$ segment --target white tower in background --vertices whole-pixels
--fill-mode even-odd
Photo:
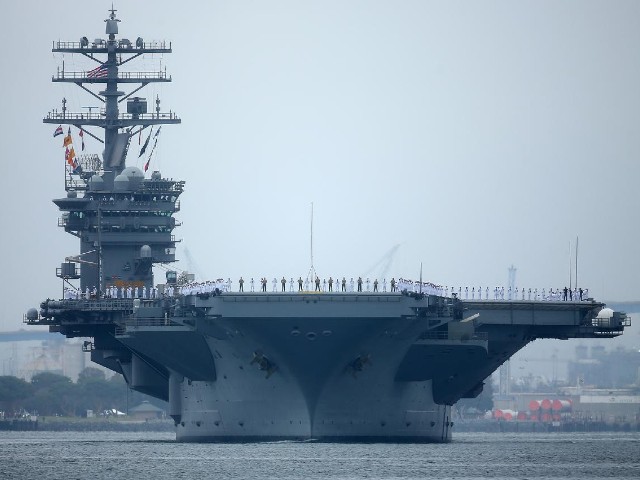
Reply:
[[[517,269],[512,265],[511,265],[508,270],[509,274],[508,279],[508,287],[510,291],[515,292],[516,275]]]

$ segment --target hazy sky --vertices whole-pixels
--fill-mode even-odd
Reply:
[[[516,265],[518,287],[564,287],[569,278],[569,243],[579,236],[579,282],[600,300],[640,300],[639,206],[640,152],[640,1],[498,1],[484,2],[372,1],[159,1],[149,2],[116,1],[122,38],[173,41],[173,54],[138,61],[141,69],[166,68],[174,83],[141,91],[149,100],[160,94],[163,110],[177,111],[184,123],[164,127],[152,165],[166,176],[187,181],[179,218],[179,268],[193,270],[201,278],[303,277],[309,269],[309,205],[314,202],[314,264],[320,276],[378,275],[373,268],[394,245],[400,245],[390,265],[389,276],[417,278],[422,261],[425,279],[447,285],[505,285],[510,264]],[[0,244],[4,253],[0,330],[20,329],[23,312],[47,297],[59,297],[62,287],[54,272],[66,255],[77,253],[79,242],[56,225],[59,214],[51,199],[64,196],[62,137],[52,138],[55,126],[42,124],[42,118],[66,97],[73,112],[98,103],[76,86],[51,83],[51,76],[64,60],[66,71],[85,70],[93,64],[79,56],[51,54],[52,41],[102,37],[110,1],[6,1],[0,40],[4,48],[0,85],[3,101],[1,177],[6,191]],[[88,152],[102,152],[99,143],[87,139]],[[129,164],[140,166],[133,145]]]

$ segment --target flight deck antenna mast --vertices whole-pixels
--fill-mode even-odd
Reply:
[[[307,280],[310,285],[314,285],[315,279],[318,276],[314,267],[313,252],[313,201],[311,204],[311,210],[310,233],[310,269],[307,276]]]
[[[61,111],[54,110],[43,119],[44,123],[59,125],[53,137],[64,134],[65,160],[65,186],[68,198],[53,200],[63,213],[58,225],[81,240],[81,254],[68,257],[57,273],[65,282],[80,278],[80,288],[105,293],[105,287],[150,288],[153,281],[151,266],[155,263],[175,262],[175,239],[171,233],[176,224],[172,215],[179,210],[178,198],[185,182],[162,179],[159,172],[153,172],[150,179],[137,167],[125,165],[131,139],[151,126],[137,159],[146,155],[145,173],[158,139],[160,125],[181,123],[175,112],[161,113],[159,98],[154,99],[155,108],[148,113],[146,99],[133,95],[151,83],[172,82],[165,70],[135,72],[122,67],[127,63],[146,54],[168,54],[172,52],[171,42],[145,42],[140,36],[133,42],[126,38],[117,38],[120,19],[116,19],[116,10],[112,8],[105,22],[107,39],[81,37],[78,42],[54,41],[52,51],[56,53],[83,55],[92,63],[83,71],[65,71],[64,61],[51,81],[73,83],[102,104],[100,108],[74,113],[69,111],[64,98]],[[84,154],[85,135],[103,144],[100,154]],[[71,127],[82,142],[82,154],[74,151]],[[126,112],[121,112],[120,105],[126,101]]]

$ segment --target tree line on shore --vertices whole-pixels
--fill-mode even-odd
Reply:
[[[113,410],[126,413],[128,408],[147,400],[166,411],[166,403],[159,400],[129,389],[121,375],[115,375],[108,379],[103,371],[92,367],[87,367],[79,375],[77,382],[73,382],[69,377],[51,372],[42,372],[33,376],[30,382],[11,376],[0,376],[0,410],[5,418],[13,418],[27,415],[81,417],[86,416],[89,409],[97,416]]]
[[[51,372],[42,372],[34,375],[30,381],[12,376],[0,376],[0,417],[13,418],[29,415],[47,416],[86,417],[88,409],[92,411],[96,416],[115,411],[127,413],[129,407],[135,406],[146,400],[166,411],[168,403],[129,389],[122,376],[117,374],[108,379],[103,371],[92,367],[87,367],[79,375],[78,379],[75,383],[68,377]],[[473,407],[481,411],[491,410],[493,405],[492,398],[493,389],[489,378],[482,393],[475,399],[463,399],[457,404],[458,408],[466,408]]]

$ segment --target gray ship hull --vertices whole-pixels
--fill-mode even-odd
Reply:
[[[320,441],[345,442],[440,442],[451,440],[451,431],[449,427],[450,407],[435,404],[430,398],[430,382],[401,388],[381,385],[375,382],[358,382],[364,391],[347,391],[340,395],[334,391],[334,396],[323,401],[312,418],[309,414],[307,406],[296,388],[281,388],[279,383],[268,396],[247,399],[242,393],[248,385],[240,385],[237,401],[227,400],[230,388],[194,382],[180,391],[184,396],[181,422],[177,426],[176,435],[177,441],[218,442],[242,442],[315,439]],[[349,401],[353,395],[360,397],[373,397],[367,400]],[[374,392],[373,388],[386,388],[374,394],[365,392]],[[259,394],[265,390],[257,388]]]
[[[180,421],[177,425],[177,439],[184,441],[244,441],[286,439],[307,439],[353,441],[445,441],[450,439],[450,408],[433,402],[430,380],[417,382],[399,382],[394,379],[399,365],[418,335],[427,328],[426,321],[398,319],[369,319],[326,318],[308,322],[302,319],[261,319],[220,322],[221,327],[234,332],[234,337],[223,340],[212,338],[207,342],[215,358],[217,377],[216,382],[180,382],[178,393],[181,397]],[[258,349],[278,367],[271,375],[252,362]],[[361,367],[350,366],[356,358],[366,358]]]

